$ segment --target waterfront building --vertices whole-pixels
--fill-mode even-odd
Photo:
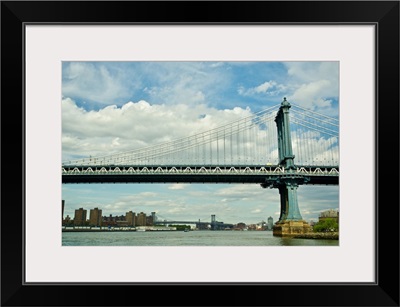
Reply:
[[[268,225],[268,230],[272,230],[273,228],[273,219],[271,216],[267,219]]]
[[[256,230],[257,229],[257,225],[255,224],[248,224],[247,227],[248,230]]]
[[[320,213],[319,218],[319,222],[329,219],[334,219],[338,224],[339,222],[339,214],[338,210],[333,209],[329,209],[329,210],[324,211]]]
[[[130,224],[129,226],[126,220],[119,220],[117,221],[116,222],[116,226],[121,227],[126,227],[131,226]]]
[[[62,222],[62,226],[73,226],[73,222],[68,214],[63,220]]]
[[[127,212],[126,211],[126,216],[125,218],[128,226],[136,226],[136,213],[131,211]]]
[[[89,225],[92,226],[102,226],[102,210],[97,208],[95,208],[90,210],[90,214]]]
[[[142,212],[141,212],[137,214],[136,221],[136,226],[146,226],[146,214]]]
[[[80,208],[76,210],[75,209],[74,224],[76,226],[84,226],[86,222],[87,212],[87,210],[82,209],[84,208]]]
[[[239,223],[234,226],[234,230],[242,230],[247,229],[247,227],[245,223],[241,222]]]
[[[117,216],[112,216],[112,214],[108,215],[110,216],[103,216],[102,219],[102,225],[112,226],[116,226],[118,223],[119,222],[124,221],[125,223],[126,219],[125,215]]]
[[[116,223],[111,213],[109,216],[103,216],[102,219],[102,225],[110,226],[114,226]]]
[[[262,221],[258,223],[255,226],[255,230],[262,231],[266,230],[267,228],[267,223],[266,225],[265,221]]]
[[[153,215],[149,215],[151,216],[146,216],[146,226],[152,226],[155,224],[153,223],[154,219]]]

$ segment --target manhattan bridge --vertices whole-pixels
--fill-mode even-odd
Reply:
[[[135,149],[130,151],[95,157],[91,157],[62,162],[62,184],[81,183],[236,183],[259,184],[264,188],[278,189],[280,195],[280,216],[274,227],[274,235],[283,236],[309,232],[311,227],[302,219],[297,198],[297,188],[302,185],[339,185],[339,123],[338,119],[291,104],[285,98],[281,103],[246,117],[209,130],[167,142]]]

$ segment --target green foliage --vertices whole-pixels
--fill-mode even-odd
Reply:
[[[177,230],[182,230],[182,231],[186,229],[190,229],[190,225],[170,225],[170,227],[176,227]]]
[[[324,220],[319,222],[315,224],[313,228],[314,232],[338,232],[339,230],[339,226],[335,219],[326,219]]]

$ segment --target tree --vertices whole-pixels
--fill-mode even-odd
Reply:
[[[176,227],[176,230],[179,230],[184,231],[186,229],[190,229],[190,225],[170,225],[170,227]]]
[[[315,224],[313,228],[314,232],[338,232],[339,230],[339,226],[335,219],[325,219]]]

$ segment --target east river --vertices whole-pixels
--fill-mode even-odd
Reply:
[[[113,231],[99,232],[62,232],[62,245],[65,246],[339,246],[339,240],[311,239],[285,238],[273,236],[272,231],[209,231],[191,231],[187,232],[179,231],[123,231],[117,232]]]

